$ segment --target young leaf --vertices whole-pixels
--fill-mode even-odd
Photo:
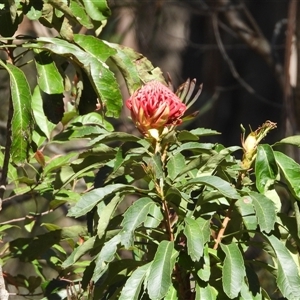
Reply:
[[[254,192],[250,192],[248,193],[252,200],[252,203],[256,212],[257,220],[261,230],[267,232],[265,233],[269,233],[272,229],[273,230],[275,222],[276,222],[276,208],[272,200],[271,200],[262,194],[261,194]]]
[[[146,274],[149,270],[151,266],[151,263],[148,263],[145,265],[137,268],[130,276],[122,290],[119,300],[139,300],[140,298],[140,294],[141,288],[146,276]]]
[[[104,200],[107,197],[119,191],[124,190],[128,190],[132,189],[132,186],[130,186],[122,184],[113,184],[107,186],[101,187],[93,190],[83,195],[73,208],[71,208],[68,213],[67,216],[72,217],[79,217],[84,215],[88,212],[92,210],[99,202]]]
[[[32,117],[31,96],[31,91],[25,75],[20,69],[11,64],[6,64],[0,59],[0,65],[8,71],[10,78],[11,97],[12,101],[13,109],[13,115],[11,125],[11,138],[12,142],[11,149],[11,156],[14,163],[24,163],[28,155],[29,148],[31,140],[33,119]]]
[[[214,188],[220,192],[223,195],[228,198],[233,199],[237,199],[240,197],[236,190],[226,181],[216,176],[202,176],[189,180],[185,185],[185,186],[201,184],[202,185],[207,185]]]
[[[133,203],[127,210],[124,215],[124,218],[121,224],[122,228],[123,227],[120,233],[122,237],[122,244],[128,249],[133,243],[133,239],[134,231],[146,218],[148,214],[151,207],[151,206],[155,205],[155,204],[152,199],[151,199],[147,197],[143,197]]]
[[[286,180],[290,190],[295,197],[299,200],[300,200],[300,165],[293,160],[293,159],[282,153],[277,151],[274,152],[276,161],[284,176]]]
[[[244,261],[241,253],[238,246],[234,243],[227,245],[221,243],[220,245],[222,249],[226,256],[224,262],[222,273],[222,277],[223,289],[227,296],[231,299],[237,297],[241,289],[242,283],[244,279],[245,274],[245,270]]]
[[[151,300],[158,299],[162,299],[167,293],[172,283],[171,277],[175,263],[175,259],[177,255],[177,252],[173,253],[174,251],[174,242],[164,240],[160,243],[158,247],[150,268],[147,283],[147,288],[149,296]]]
[[[278,272],[276,280],[279,289],[284,297],[290,300],[295,300],[299,299],[299,294],[300,278],[297,266],[295,263],[291,254],[282,242],[272,235],[269,236],[265,235],[263,236],[268,240],[274,251],[276,255],[275,259],[276,259],[278,266]]]
[[[272,149],[269,145],[265,144],[263,145],[258,145],[257,150],[257,154],[255,162],[256,187],[260,193],[264,193],[265,192],[269,189],[270,185],[273,185],[278,173],[278,167],[276,163],[274,154]]]

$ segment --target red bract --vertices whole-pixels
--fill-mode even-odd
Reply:
[[[157,129],[161,135],[164,129],[164,128],[178,125],[182,122],[181,118],[185,112],[187,108],[185,104],[167,87],[158,81],[150,81],[141,88],[136,91],[126,102],[126,106],[130,109],[132,119],[141,133],[147,136],[149,134],[149,130],[153,129]]]

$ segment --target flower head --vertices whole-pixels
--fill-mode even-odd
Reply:
[[[136,91],[126,102],[126,105],[131,112],[132,119],[141,133],[147,136],[152,136],[153,129],[157,130],[158,134],[161,135],[166,127],[167,128],[181,124],[182,120],[181,118],[185,112],[187,108],[185,104],[167,87],[158,81],[150,81],[141,88]]]

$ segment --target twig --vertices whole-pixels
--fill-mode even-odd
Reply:
[[[228,224],[231,219],[231,215],[234,205],[236,201],[237,200],[232,200],[229,207],[227,211],[224,219],[222,223],[222,226],[218,233],[216,240],[215,238],[215,243],[213,249],[215,249],[216,250],[221,242],[221,241],[223,237]]]
[[[273,102],[260,95],[258,95],[254,89],[243,79],[237,71],[232,60],[231,60],[226,51],[223,43],[221,38],[218,26],[218,19],[217,14],[213,14],[212,16],[212,20],[214,32],[217,44],[222,55],[225,61],[228,65],[233,77],[237,80],[242,87],[246,89],[249,93],[253,95],[261,101],[271,106],[280,108],[283,106],[281,105]]]

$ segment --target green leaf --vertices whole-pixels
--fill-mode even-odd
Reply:
[[[209,253],[209,249],[208,244],[205,244],[203,254],[203,263],[201,267],[197,269],[197,276],[202,280],[206,282],[208,282],[211,274],[210,259]]]
[[[121,240],[121,236],[117,234],[111,239],[107,242],[104,245],[97,257],[95,263],[96,263],[94,273],[92,279],[95,282],[99,280],[99,279],[107,269],[108,268],[108,264],[113,261],[114,258],[117,250],[117,247]]]
[[[38,84],[41,90],[48,94],[60,94],[64,92],[64,84],[63,79],[55,64],[51,55],[48,51],[42,51],[38,49],[35,49],[35,63],[37,70],[38,75],[37,78]]]
[[[228,198],[233,199],[239,199],[239,195],[235,189],[226,181],[216,176],[201,176],[203,177],[199,177],[189,180],[184,186],[194,185],[198,184],[205,185],[215,188],[217,190],[223,195]]]
[[[177,255],[177,253],[174,254],[174,242],[166,241],[162,241],[159,245],[156,252],[153,260],[150,267],[147,283],[147,287],[149,296],[151,300],[156,299],[162,299],[167,293],[172,283],[171,277],[175,263],[175,259]]]
[[[202,229],[197,221],[189,217],[185,217],[184,222],[185,222],[184,233],[187,239],[187,245],[188,253],[193,261],[199,261],[203,254],[204,245],[207,241],[207,232],[206,234],[206,238],[204,238],[202,231]],[[208,235],[210,235],[209,228],[208,229]]]
[[[278,173],[278,167],[276,163],[274,154],[272,148],[267,144],[263,144],[265,145],[258,145],[257,149],[257,153],[255,163],[256,186],[259,192],[264,193],[268,190],[271,185],[273,185]]]
[[[266,232],[267,233],[274,229],[274,225],[276,221],[276,208],[272,200],[261,194],[254,192],[249,192],[248,194],[251,198],[252,199],[252,203],[254,207],[259,225],[261,230]]]
[[[183,155],[181,153],[177,153],[177,154],[170,157],[168,161],[167,166],[168,174],[171,180],[174,180],[179,174],[186,165],[185,159]]]
[[[32,99],[32,105],[33,115],[36,123],[46,138],[47,137],[49,141],[51,138],[51,134],[56,125],[50,122],[45,115],[43,108],[43,101],[41,96],[40,91],[38,86],[36,86],[33,92]]]
[[[275,143],[275,146],[282,144],[294,145],[295,146],[300,147],[300,135],[296,135],[294,136],[290,136],[283,139]]]
[[[109,117],[115,117],[119,116],[123,103],[118,84],[114,75],[109,69],[105,62],[97,57],[98,53],[98,49],[92,49],[95,45],[95,39],[90,36],[81,37],[80,35],[75,35],[76,39],[86,51],[85,51],[80,47],[63,39],[53,38],[38,38],[36,44],[27,44],[23,46],[27,47],[45,49],[52,52],[69,58],[71,57],[74,63],[83,68],[85,72],[88,76],[96,92],[106,111],[106,115]],[[108,50],[107,46],[99,41],[99,43],[96,42],[97,45],[104,45]],[[86,44],[82,41],[86,40]]]
[[[168,292],[165,297],[164,300],[176,300],[178,299],[177,290],[175,289],[173,285],[171,285]]]
[[[50,162],[48,163],[44,169],[44,173],[45,175],[53,171],[62,167],[62,166],[69,165],[71,160],[78,154],[76,153],[72,152],[68,154],[63,156],[62,155],[52,158]]]
[[[177,155],[176,154],[185,150],[191,150],[197,153],[210,153],[214,146],[214,144],[208,143],[189,142],[181,145],[175,150],[173,151],[173,155]]]
[[[290,300],[295,300],[299,299],[299,293],[300,279],[298,269],[295,263],[291,254],[282,242],[272,235],[271,236],[263,235],[268,240],[274,251],[276,255],[275,259],[278,265],[278,272],[276,280],[277,285],[283,296],[284,297]]]
[[[163,214],[160,207],[156,205],[152,205],[149,210],[149,211],[148,215],[144,221],[144,226],[148,228],[156,228],[160,225],[162,220],[163,220]]]
[[[100,142],[103,143],[114,142],[118,141],[122,142],[126,142],[130,141],[135,142],[140,140],[140,138],[134,135],[128,133],[122,132],[108,132],[110,133],[103,134],[96,138],[92,140],[89,144],[91,146],[95,144]]]
[[[103,201],[99,204],[98,208],[98,212],[99,218],[97,229],[98,238],[100,239],[105,234],[107,227],[109,224],[109,222],[114,215],[119,204],[124,198],[123,196],[116,195],[106,206]]]
[[[102,21],[106,20],[109,15],[110,17],[110,10],[107,4],[107,1],[105,0],[96,1],[86,0],[82,0],[83,3],[85,7],[87,13],[93,20],[98,21]]]
[[[226,256],[224,262],[222,273],[222,282],[224,291],[230,299],[237,297],[241,289],[242,283],[244,279],[245,274],[245,270],[244,261],[241,253],[237,245],[234,243],[227,245],[221,243],[220,245],[222,249]]]
[[[12,159],[14,163],[24,163],[27,158],[32,136],[32,128],[33,122],[31,102],[31,91],[25,75],[20,69],[11,64],[6,64],[0,59],[0,65],[4,67],[8,71],[10,78],[11,97],[12,101],[13,109],[13,115],[11,125],[11,141],[12,139],[11,151],[10,151]]]
[[[61,267],[64,268],[64,269],[69,267],[76,263],[79,259],[94,247],[95,239],[97,237],[91,237],[82,244],[75,248],[68,257],[63,263]]]
[[[216,300],[218,295],[218,293],[216,289],[208,284],[208,285],[204,287],[200,287],[196,282],[196,295],[195,300]]]
[[[257,228],[258,224],[257,222],[258,222],[253,205],[253,202],[251,198],[249,197],[243,196],[245,197],[241,197],[235,204],[237,207],[242,217],[245,227],[249,230],[254,230]]]
[[[203,128],[198,128],[196,129],[190,130],[190,133],[194,134],[192,135],[201,136],[205,136],[220,135],[221,133],[214,130]]]
[[[76,18],[78,22],[86,28],[88,29],[92,29],[94,27],[82,4],[77,0],[71,0],[70,3],[70,8],[72,12]]]
[[[151,199],[147,197],[143,197],[134,202],[126,211],[124,214],[124,217],[122,222],[121,225],[123,227],[120,234],[121,234],[122,238],[122,243],[127,249],[131,246],[133,245],[133,241],[134,231],[138,226],[144,222],[148,214],[151,207],[156,205],[155,204],[152,199]]]
[[[289,188],[293,195],[299,200],[300,200],[300,165],[293,160],[293,159],[282,153],[277,151],[274,152],[276,161],[287,182]]]
[[[117,51],[117,53],[112,55],[112,59],[115,63],[119,69],[125,79],[129,94],[133,94],[137,89],[141,87],[141,82],[139,74],[135,63],[133,63],[137,60],[133,57],[138,54],[136,54],[132,48],[125,47],[125,46],[113,43],[110,43],[106,42],[109,46]]]
[[[113,184],[106,186],[95,189],[83,195],[73,208],[71,208],[68,213],[67,216],[72,217],[79,217],[84,215],[88,212],[92,210],[99,202],[104,200],[107,197],[119,191],[124,190],[131,190],[133,187],[129,185],[119,184]]]
[[[151,266],[151,263],[149,263],[145,265],[137,268],[130,276],[122,290],[119,300],[139,300],[140,298],[140,294],[141,288],[146,276],[146,274],[149,270]]]

